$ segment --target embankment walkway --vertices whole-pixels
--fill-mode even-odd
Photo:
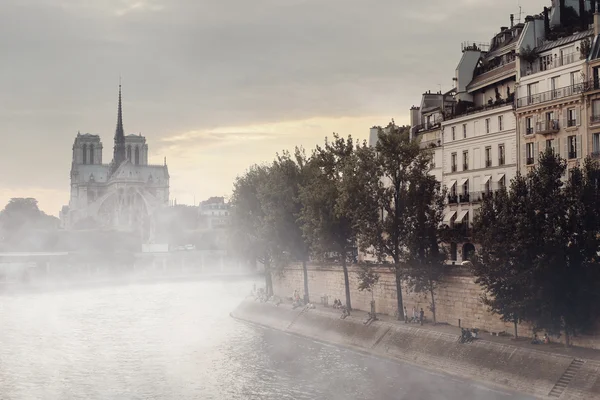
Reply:
[[[529,339],[520,340],[483,334],[473,342],[465,345],[457,342],[461,329],[447,325],[408,324],[383,315],[369,325],[364,324],[368,317],[366,312],[355,311],[345,319],[340,319],[341,311],[332,308],[319,306],[314,309],[298,308],[294,310],[289,303],[275,304],[246,300],[231,313],[234,318],[317,340],[350,348],[378,356],[411,363],[426,368],[447,373],[465,379],[481,381],[543,398],[583,400],[600,400],[600,351],[573,347],[567,348],[560,344],[532,345]]]

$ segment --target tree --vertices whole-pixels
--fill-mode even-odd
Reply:
[[[234,184],[233,194],[230,202],[231,208],[231,239],[235,244],[233,248],[237,249],[238,255],[254,263],[258,261],[264,266],[266,290],[268,296],[273,295],[272,274],[272,256],[273,250],[272,243],[269,243],[266,228],[266,216],[261,201],[261,194],[266,190],[262,187],[268,182],[270,170],[268,166],[253,165],[243,176],[237,178]]]
[[[430,298],[430,309],[433,315],[433,323],[437,324],[436,313],[435,293],[442,282],[445,272],[446,253],[443,244],[443,235],[441,229],[445,204],[445,192],[435,177],[428,174],[426,170],[418,168],[412,168],[409,177],[408,201],[407,208],[410,212],[408,219],[410,226],[407,244],[407,262],[409,266],[406,273],[406,280],[408,287],[417,292],[429,294]]]
[[[426,174],[429,167],[431,154],[427,151],[422,150],[417,142],[410,140],[409,133],[410,127],[397,127],[392,123],[385,130],[380,129],[376,148],[379,179],[378,189],[374,191],[376,195],[379,215],[368,236],[365,236],[365,244],[371,247],[380,260],[392,259],[391,268],[395,276],[397,299],[398,319],[402,318],[403,303],[402,292],[402,284],[405,273],[405,266],[410,257],[409,248],[414,222],[412,218],[411,204],[416,204],[411,198],[411,181]]]
[[[300,187],[306,184],[310,179],[312,167],[302,148],[296,148],[293,157],[289,152],[285,151],[277,157],[270,168],[269,178],[258,193],[265,216],[266,232],[270,243],[276,243],[281,251],[278,255],[278,263],[280,268],[284,268],[286,263],[291,260],[300,260],[303,266],[304,296],[305,304],[310,302],[309,296],[307,263],[309,259],[310,246],[303,234],[301,223],[299,219],[303,207],[300,198]],[[289,258],[283,257],[289,254]]]
[[[357,273],[357,277],[359,282],[358,287],[359,292],[366,291],[370,292],[372,297],[371,302],[371,317],[375,317],[375,308],[374,293],[374,289],[377,284],[379,280],[380,276],[374,269],[373,267],[368,264],[361,263],[359,266],[359,269]]]
[[[56,217],[50,216],[39,210],[37,200],[32,198],[12,198],[0,213],[0,240],[7,249],[23,251],[31,251],[52,250],[57,241],[57,232],[59,225],[59,221]]]
[[[550,333],[565,334],[567,346],[571,337],[587,330],[598,317],[598,299],[597,288],[600,283],[598,255],[600,227],[598,215],[598,183],[599,169],[595,163],[587,161],[583,171],[578,168],[571,168],[568,184],[564,186],[562,179],[566,171],[566,162],[549,150],[540,155],[538,166],[526,177],[517,176],[511,184],[511,193],[501,192],[496,199],[484,201],[475,225],[478,240],[482,245],[474,266],[474,273],[488,294],[485,300],[492,311],[501,315],[503,320],[512,321],[515,325],[521,320],[530,322],[536,330],[544,329]]]
[[[373,206],[375,201],[374,196],[378,183],[374,152],[365,144],[355,145],[350,135],[347,140],[334,133],[334,141],[325,143],[324,147],[317,146],[312,157],[312,162],[315,169],[310,180],[301,186],[300,197],[303,207],[301,217],[303,231],[315,252],[322,257],[329,253],[336,253],[342,265],[345,286],[346,308],[352,310],[347,263],[352,257],[358,240],[362,233],[367,231],[377,218],[377,207]]]

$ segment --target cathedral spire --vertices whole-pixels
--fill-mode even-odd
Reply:
[[[113,172],[117,169],[126,158],[125,139],[123,124],[122,111],[122,103],[121,84],[119,84],[118,105],[118,109],[117,124],[114,139],[113,167],[114,168]]]

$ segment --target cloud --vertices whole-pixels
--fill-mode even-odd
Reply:
[[[4,50],[0,68],[0,135],[10,138],[1,144],[0,170],[12,172],[0,177],[0,191],[22,187],[40,187],[55,190],[55,195],[68,192],[71,149],[77,130],[100,134],[105,145],[105,161],[109,162],[116,119],[116,89],[120,74],[123,78],[125,131],[144,134],[155,157],[169,156],[172,191],[185,191],[191,178],[203,182],[203,192],[224,192],[230,189],[231,170],[204,163],[204,158],[235,166],[241,171],[254,160],[265,159],[275,149],[322,140],[326,133],[348,130],[329,125],[325,134],[319,121],[339,122],[345,118],[364,121],[374,115],[382,119],[352,128],[355,133],[393,117],[400,120],[427,89],[449,89],[460,54],[460,43],[465,40],[488,41],[518,8],[508,2],[463,0],[458,3],[439,0],[409,4],[395,0],[255,0],[3,0],[0,16],[0,47]],[[542,11],[538,0],[521,0],[524,10],[533,13]],[[185,158],[185,168],[195,171],[193,176],[177,170],[179,155]]]

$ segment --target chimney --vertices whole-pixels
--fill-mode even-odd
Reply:
[[[586,31],[587,29],[586,17],[585,12],[585,0],[579,0],[579,13],[580,27],[581,31]]]
[[[514,14],[510,14],[510,28],[512,29],[514,26]]]
[[[549,9],[546,7],[545,6],[543,11],[544,17],[544,32],[546,37],[548,36],[550,31],[549,14]]]

